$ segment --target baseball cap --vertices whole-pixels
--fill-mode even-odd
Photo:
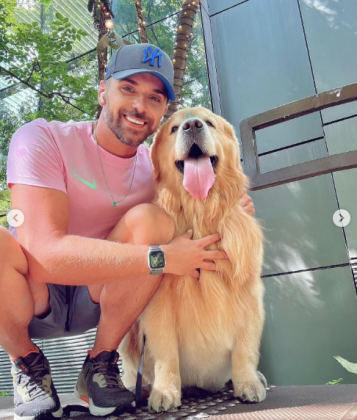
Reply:
[[[170,102],[175,100],[175,95],[173,87],[174,71],[172,62],[167,54],[155,45],[146,43],[142,44],[123,45],[114,53],[109,62],[105,76],[105,81],[112,77],[117,80],[123,79],[136,74],[145,73],[149,73],[158,77],[165,85]]]

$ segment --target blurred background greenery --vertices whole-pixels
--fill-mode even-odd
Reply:
[[[22,125],[37,118],[62,121],[75,120],[90,120],[95,118],[97,108],[98,66],[97,52],[98,32],[93,23],[93,15],[87,10],[88,0],[0,0],[0,225],[7,227],[6,214],[11,209],[10,196],[6,183],[6,165],[9,143],[14,132]],[[183,93],[181,103],[182,107],[201,106],[211,108],[201,18],[198,13],[193,26],[193,35],[188,58],[188,64],[183,83]],[[142,0],[143,15],[149,42],[155,44],[173,57],[173,49],[182,0]],[[114,31],[132,43],[140,43],[135,5],[132,0],[111,0],[109,4],[114,14]],[[109,56],[112,51],[109,47]]]

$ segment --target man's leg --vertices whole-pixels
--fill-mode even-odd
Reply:
[[[151,299],[160,283],[163,276],[153,276],[149,275],[138,278],[129,278],[116,283],[107,284],[102,288],[94,286],[89,287],[90,294],[93,301],[100,301],[101,309],[101,314],[94,347],[84,364],[76,386],[76,395],[89,402],[90,412],[95,415],[107,415],[113,413],[115,409],[131,403],[134,398],[132,393],[126,390],[120,378],[117,363],[117,349],[121,340]],[[168,243],[173,239],[175,230],[174,223],[170,216],[157,206],[146,204],[131,209],[116,226],[106,240],[135,244],[158,245]]]
[[[101,317],[99,322],[96,340],[91,356],[95,357],[102,349],[116,349],[126,333],[146,306],[160,284],[162,277],[150,275],[138,278],[129,278],[124,281],[105,285],[100,292]],[[126,214],[107,237],[108,240],[124,243],[152,245],[166,244],[173,239],[175,231],[174,223],[170,216],[159,207],[149,204],[144,204],[135,207]],[[93,300],[98,299],[98,290],[89,288]]]
[[[28,275],[28,267],[26,258],[17,240],[5,229],[0,227],[0,346],[10,355],[11,359],[16,359],[25,355],[31,351],[37,351],[37,347],[31,342],[28,332],[28,326],[34,315],[37,316],[46,312],[49,308],[49,296],[47,285],[33,282]]]
[[[52,382],[48,361],[43,354],[32,342],[29,337],[28,326],[34,315],[41,315],[49,310],[49,296],[47,285],[34,283],[28,275],[28,267],[26,258],[20,246],[14,237],[4,228],[0,228],[0,344],[10,356],[12,365],[11,372],[14,382],[15,420],[31,420],[40,415],[51,415],[56,418],[61,418],[63,413],[58,396]]]

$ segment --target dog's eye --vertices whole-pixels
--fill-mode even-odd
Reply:
[[[208,121],[205,121],[207,125],[212,127],[215,128],[213,124],[212,125],[211,121],[207,120]]]
[[[177,126],[173,126],[171,130],[171,134],[177,131],[179,127]]]

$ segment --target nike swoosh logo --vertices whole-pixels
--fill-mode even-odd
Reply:
[[[74,176],[80,181],[92,189],[96,189],[97,187],[97,185],[95,181],[91,183],[85,180],[76,174],[74,173],[71,174]]]

